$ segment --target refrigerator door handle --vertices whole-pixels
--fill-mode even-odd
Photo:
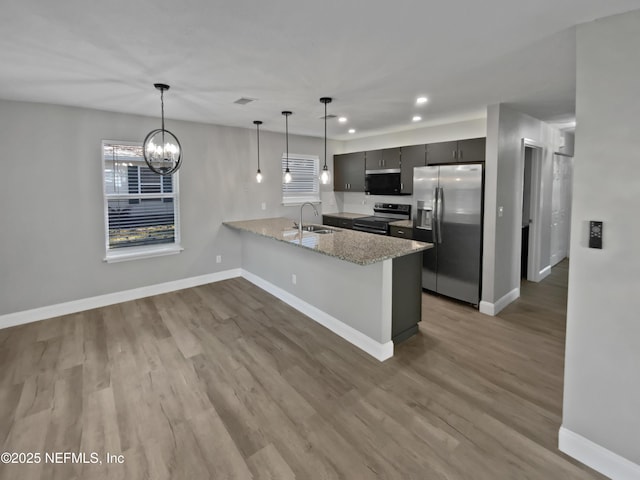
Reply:
[[[438,187],[436,193],[437,215],[437,243],[442,243],[442,227],[443,205],[443,187]]]
[[[432,228],[433,232],[433,239],[434,243],[438,243],[438,233],[439,223],[438,216],[439,218],[438,199],[438,187],[435,187],[434,189],[432,207],[433,224]]]

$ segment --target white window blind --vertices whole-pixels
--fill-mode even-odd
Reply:
[[[108,262],[110,254],[122,256],[124,252],[137,252],[143,254],[151,249],[157,250],[158,246],[170,247],[179,245],[177,173],[169,176],[162,176],[153,172],[147,167],[142,154],[142,143],[137,143],[103,141],[104,198],[105,202],[105,230],[107,257]]]
[[[282,204],[298,204],[306,202],[320,202],[319,185],[319,157],[310,155],[294,154],[289,153],[289,167],[292,177],[292,181],[286,185],[283,180],[282,187]],[[282,155],[282,171],[284,175],[287,163],[286,154]]]

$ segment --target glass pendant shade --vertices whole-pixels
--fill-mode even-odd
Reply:
[[[284,183],[290,183],[292,180],[292,176],[290,172],[289,168],[287,168],[284,173],[283,178]]]
[[[161,92],[161,114],[162,121],[161,128],[153,130],[145,137],[143,144],[143,157],[149,169],[158,174],[163,175],[170,175],[177,171],[180,167],[182,159],[182,149],[179,141],[175,135],[169,131],[165,129],[164,112],[164,103],[163,96],[164,92],[170,88],[168,85],[158,83],[153,86]]]
[[[257,183],[261,183],[263,179],[263,176],[260,170],[261,169],[258,169],[256,175],[256,181]]]
[[[329,171],[327,166],[325,165],[322,170],[320,177],[320,179],[321,183],[325,185],[330,183],[331,179],[330,171]]]

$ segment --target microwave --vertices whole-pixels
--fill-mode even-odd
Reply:
[[[377,170],[365,170],[365,193],[372,195],[402,195],[401,173],[400,169],[381,169]]]

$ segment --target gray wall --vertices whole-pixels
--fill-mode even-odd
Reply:
[[[485,195],[483,281],[482,301],[495,303],[520,285],[520,258],[523,173],[524,169],[522,143],[523,137],[543,145],[543,156],[541,170],[541,211],[540,230],[541,248],[540,261],[537,267],[539,272],[550,265],[550,249],[552,162],[553,152],[557,150],[560,139],[560,131],[545,123],[501,104],[488,107],[487,130],[487,157],[485,165]],[[498,207],[503,207],[503,217],[498,216]]]
[[[168,126],[180,139],[185,151],[184,162],[180,172],[180,207],[183,254],[110,264],[105,264],[101,147],[101,140],[141,141],[148,131],[159,126],[159,119],[78,108],[0,100],[0,144],[2,148],[2,187],[0,191],[0,273],[0,315],[240,267],[241,248],[221,222],[225,220],[297,215],[298,208],[281,206],[281,184],[280,161],[284,148],[284,135],[261,131],[261,164],[265,179],[263,184],[255,184],[256,154],[255,132],[248,118],[248,129],[226,127],[168,120]],[[323,156],[322,138],[290,136],[290,152]],[[222,255],[223,263],[215,264],[215,255]],[[267,202],[267,211],[261,210],[261,202]],[[336,143],[329,142],[330,156]]]
[[[383,262],[362,266],[281,242],[245,232],[234,232],[243,246],[242,263],[244,269],[301,299],[362,333],[381,344],[391,341],[391,318],[384,318],[383,301],[387,294],[390,301],[390,292],[383,292]],[[296,274],[296,284],[292,284],[292,274]]]
[[[563,420],[564,427],[640,465],[640,255],[638,249],[640,234],[640,166],[638,140],[640,57],[638,53],[640,42],[640,10],[627,14],[599,20],[579,27],[577,33],[577,114],[569,287]],[[587,223],[590,219],[604,221],[603,250],[587,249]]]

